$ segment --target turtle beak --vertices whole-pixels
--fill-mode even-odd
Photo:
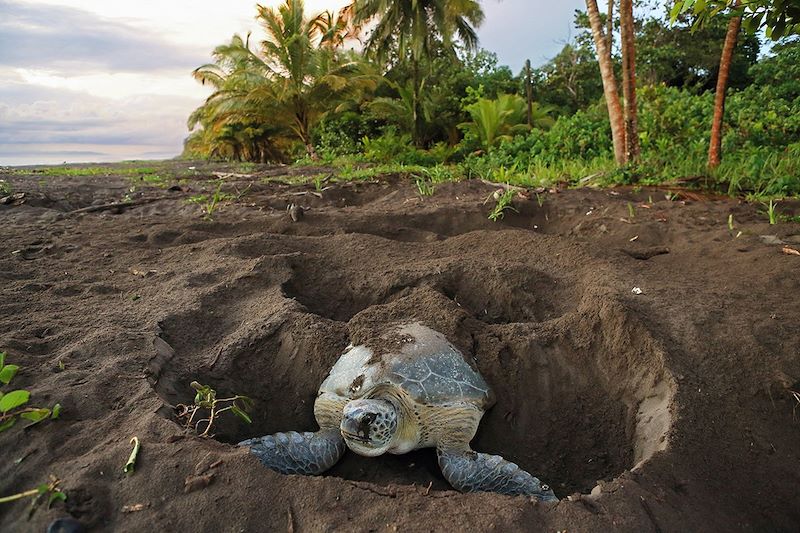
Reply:
[[[341,420],[340,430],[343,436],[343,437],[362,442],[369,442],[369,438],[363,435],[364,432],[361,424],[356,420],[349,418],[345,418]]]

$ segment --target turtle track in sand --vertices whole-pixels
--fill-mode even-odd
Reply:
[[[312,408],[317,388],[350,339],[357,343],[380,336],[387,325],[415,318],[445,334],[482,373],[493,388],[499,401],[484,417],[473,445],[476,450],[501,454],[551,484],[559,495],[590,491],[598,480],[608,480],[642,463],[667,446],[676,385],[666,364],[665,352],[612,287],[619,284],[610,269],[589,261],[575,248],[558,237],[510,229],[492,234],[491,244],[482,230],[418,241],[393,239],[366,233],[343,233],[327,236],[285,236],[262,233],[213,240],[220,264],[214,275],[187,274],[184,281],[198,296],[193,305],[160,321],[161,337],[176,349],[171,358],[157,357],[151,362],[151,380],[157,393],[170,405],[191,400],[187,384],[193,379],[214,384],[220,392],[251,395],[258,403],[252,427],[225,420],[218,427],[217,438],[228,443],[276,431],[316,429]],[[327,475],[378,484],[414,484],[447,490],[431,449],[370,460],[350,454]]]

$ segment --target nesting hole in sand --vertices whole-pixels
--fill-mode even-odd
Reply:
[[[471,320],[472,352],[461,344],[466,357],[474,357],[480,370],[495,392],[498,403],[485,414],[472,445],[475,450],[505,456],[552,486],[559,496],[590,491],[598,480],[609,480],[643,463],[666,445],[671,423],[670,407],[676,387],[659,348],[648,332],[622,305],[602,299],[575,303],[577,308],[546,328],[535,323],[500,325]],[[177,350],[172,360],[164,363],[154,387],[167,404],[187,403],[193,396],[188,384],[194,380],[213,385],[220,395],[244,393],[257,401],[251,426],[231,416],[221,418],[214,433],[216,439],[229,443],[280,431],[316,431],[313,407],[319,385],[348,342],[347,326],[339,322],[325,321],[314,315],[292,311],[277,329],[228,334],[237,341],[209,347],[199,352]],[[427,449],[404,455],[365,459],[350,452],[326,475],[383,485],[392,484],[431,486],[432,491],[450,488],[439,471],[434,450]],[[211,369],[203,362],[220,350],[222,354]],[[172,411],[166,407],[162,412],[174,419]],[[169,323],[163,335],[170,341]],[[394,307],[402,309],[402,297]],[[181,327],[180,319],[170,325]]]

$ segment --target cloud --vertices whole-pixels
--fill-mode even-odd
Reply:
[[[0,0],[0,65],[14,67],[51,69],[66,72],[76,71],[156,71],[179,68],[188,70],[205,62],[207,56],[194,49],[171,43],[156,33],[131,26],[117,20],[103,18],[88,11],[70,7],[38,4],[18,4]]]
[[[195,103],[181,96],[141,95],[118,100],[112,100],[79,92],[22,83],[12,83],[0,87],[0,164],[24,164],[36,162],[59,162],[63,160],[111,160],[150,157],[156,152],[161,157],[171,157],[181,152],[183,139],[187,136],[186,119]]]
[[[530,59],[533,65],[540,65],[556,55],[571,36],[575,35],[576,31],[573,27],[573,16],[576,9],[587,9],[584,0],[562,0],[558,2],[547,0],[505,0],[501,2],[491,1],[482,3],[486,16],[484,23],[479,30],[480,46],[497,53],[501,63],[506,64],[516,73],[521,70],[526,59]]]

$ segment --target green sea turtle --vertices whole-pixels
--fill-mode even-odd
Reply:
[[[332,467],[348,448],[360,455],[372,457],[387,453],[402,454],[418,448],[435,447],[443,474],[452,486],[463,492],[494,492],[512,495],[531,495],[545,501],[557,499],[552,491],[529,473],[499,456],[474,452],[469,446],[484,412],[494,404],[494,395],[482,377],[466,363],[462,354],[441,334],[419,323],[410,323],[399,327],[377,344],[385,347],[350,346],[335,364],[320,387],[313,412],[321,429],[313,433],[286,432],[242,441],[268,468],[288,474],[318,475]]]

